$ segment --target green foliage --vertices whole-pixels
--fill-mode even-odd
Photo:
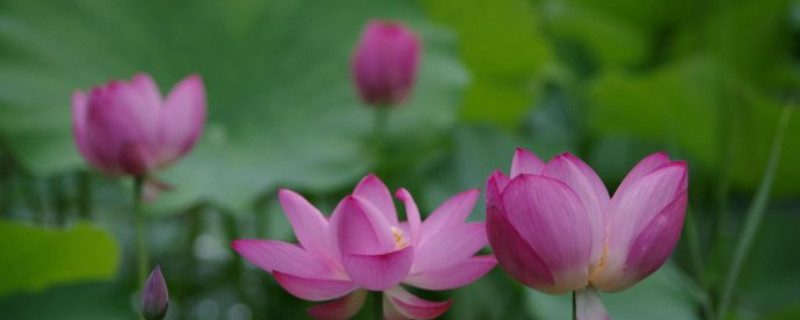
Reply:
[[[3,281],[0,281],[0,297],[13,292],[40,290],[60,284],[91,280],[107,279],[115,274],[119,260],[119,250],[115,241],[106,231],[84,224],[79,224],[69,230],[64,231],[24,225],[0,219],[0,233],[3,237],[0,247],[0,273]]]
[[[642,76],[631,75],[620,72],[607,72],[594,82],[589,92],[594,104],[588,117],[596,131],[601,134],[635,133],[641,138],[679,146],[701,165],[708,169],[728,163],[732,164],[734,184],[743,189],[753,189],[758,183],[767,161],[770,143],[774,137],[775,129],[782,103],[769,98],[743,83],[731,84],[725,92],[737,93],[735,105],[721,105],[722,95],[714,93],[718,86],[725,86],[734,76],[727,72],[711,60],[703,57],[695,57],[662,68]],[[792,161],[800,156],[800,145],[787,143],[781,157],[781,163],[775,187],[777,193],[785,195],[800,189],[800,167],[791,165]],[[793,122],[789,129],[789,136],[800,136],[800,126]],[[731,139],[731,158],[722,156],[727,139]]]
[[[466,77],[454,55],[452,36],[424,21],[419,7],[408,1],[381,2],[354,0],[346,4],[307,1],[235,2],[198,1],[189,3],[156,1],[51,1],[45,2],[11,1],[0,17],[0,46],[24,53],[24,57],[0,63],[0,130],[25,167],[40,175],[71,169],[81,163],[74,150],[70,132],[69,104],[71,91],[115,78],[126,78],[138,71],[150,71],[164,90],[184,76],[195,71],[203,76],[208,92],[210,110],[206,130],[198,147],[163,178],[175,187],[158,202],[155,211],[170,212],[200,201],[214,202],[236,212],[245,211],[258,194],[279,186],[316,190],[329,190],[357,180],[375,161],[364,143],[373,121],[371,112],[359,102],[349,80],[349,57],[364,24],[374,17],[403,20],[422,35],[425,45],[418,85],[410,104],[396,111],[390,123],[391,132],[402,132],[411,145],[423,144],[453,124],[456,104]]]
[[[106,283],[88,283],[63,286],[35,294],[21,294],[13,296],[0,302],[0,308],[3,312],[4,319],[27,320],[57,319],[62,320],[85,320],[89,319],[106,320],[131,320],[136,313],[128,303],[128,295],[120,287]]]
[[[613,319],[622,320],[652,319],[657,320],[671,320],[676,319],[689,320],[698,319],[695,308],[696,302],[692,297],[692,292],[686,278],[670,265],[666,265],[658,271],[633,287],[620,293],[610,294],[601,294],[602,299]],[[557,296],[544,294],[533,290],[527,290],[526,294],[529,305],[529,312],[538,319],[569,319],[571,310],[571,295],[567,294]]]
[[[484,1],[478,0],[462,1],[458,0],[432,1],[422,0],[432,18],[450,26],[457,32],[460,42],[460,52],[472,75],[472,82],[467,91],[461,112],[461,118],[467,121],[492,123],[506,128],[517,128],[520,124],[520,119],[529,108],[536,92],[533,86],[533,77],[552,57],[543,35],[537,27],[540,22],[532,9],[532,5],[526,1],[517,0]]]

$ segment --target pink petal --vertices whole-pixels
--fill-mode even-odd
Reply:
[[[634,285],[654,272],[664,264],[670,256],[679,238],[683,224],[687,202],[687,192],[685,191],[652,219],[634,240],[631,244],[622,269],[603,277],[597,277],[597,287],[605,291],[615,292],[624,290]],[[613,264],[608,270],[612,270]]]
[[[331,261],[339,261],[337,254],[338,250],[334,242],[335,238],[329,231],[328,222],[319,210],[298,194],[290,190],[284,189],[279,190],[279,200],[299,242],[305,249],[314,255],[322,257],[326,257]]]
[[[361,287],[374,291],[381,291],[395,286],[407,276],[411,268],[414,258],[413,247],[407,247],[394,252],[378,255],[343,255],[342,262],[347,273],[354,282]]]
[[[407,97],[414,83],[417,70],[420,51],[420,43],[415,34],[405,26],[399,23],[372,21],[367,25],[356,50],[353,56],[352,67],[352,74],[358,90],[362,98],[366,103],[378,106],[402,103]]]
[[[143,143],[139,142],[127,143],[121,148],[117,162],[120,169],[127,174],[138,176],[145,176],[149,170],[155,167],[155,155],[153,155],[151,150]]]
[[[660,152],[649,155],[636,164],[626,176],[617,189],[615,193],[619,193],[628,188],[634,183],[649,173],[670,163],[670,160],[668,156],[665,152]]]
[[[414,264],[412,268],[412,273],[420,273],[432,270],[436,270],[449,267],[471,257],[478,251],[487,245],[488,241],[486,235],[486,231],[484,223],[470,223],[466,224],[460,224],[441,229],[438,233],[428,237],[428,240],[421,242],[415,250]]]
[[[629,187],[618,191],[611,200],[606,214],[608,235],[607,241],[608,251],[602,265],[592,276],[592,283],[598,288],[605,291],[614,291],[623,289],[632,284],[628,281],[620,281],[626,274],[626,262],[634,241],[646,230],[654,235],[665,236],[662,241],[671,240],[673,232],[679,232],[685,210],[685,199],[679,199],[685,195],[686,164],[681,162],[674,162],[658,169],[640,178]],[[660,257],[664,254],[663,250],[670,249],[675,244],[667,242],[658,246],[656,256]],[[667,228],[662,233],[649,228]]]
[[[335,209],[331,219],[331,223],[342,255],[371,255],[388,253],[397,249],[391,226],[384,216],[375,206],[359,197],[355,196],[347,196]]]
[[[511,177],[512,179],[521,174],[540,174],[545,168],[545,163],[537,156],[533,153],[527,150],[521,148],[517,148],[511,166]]]
[[[588,282],[588,275],[592,245],[592,227],[585,208],[576,194],[565,184],[557,180],[542,176],[523,174],[512,180],[503,192],[503,202],[507,219],[550,269],[555,279],[554,293],[562,293],[584,287]]]
[[[625,263],[631,284],[635,283],[651,274],[663,265],[671,254],[676,244],[681,233],[687,204],[687,193],[685,190],[681,195],[659,213],[641,232],[635,239],[632,244]]]
[[[436,302],[425,300],[415,296],[398,286],[385,291],[384,293],[386,298],[396,309],[401,314],[408,318],[417,319],[433,319],[440,316],[450,308],[453,301],[449,300],[442,302]]]
[[[496,169],[490,176],[487,180],[486,187],[486,207],[495,207],[502,208],[502,203],[501,194],[510,180],[500,171]]]
[[[138,96],[138,99],[141,99],[141,103],[144,105],[160,106],[162,103],[162,96],[155,82],[149,74],[145,73],[137,73],[130,81],[128,84],[132,91],[131,94]]]
[[[205,122],[206,112],[206,100],[205,91],[202,79],[197,75],[189,75],[174,87],[167,97],[165,106],[162,110],[162,114],[160,126],[160,161],[164,167],[169,164],[190,150],[197,140],[201,133]]]
[[[592,229],[592,240],[593,246],[591,262],[595,265],[600,259],[605,238],[605,234],[604,211],[610,199],[608,192],[600,178],[597,175],[589,166],[578,158],[568,153],[564,153],[557,156],[548,163],[542,175],[559,180],[569,186],[578,196],[585,207],[589,215],[589,219]]]
[[[411,320],[411,319],[402,314],[392,303],[389,299],[387,295],[384,294],[382,299],[383,313],[383,319],[386,320]]]
[[[520,235],[516,229],[509,223],[504,214],[495,207],[488,207],[487,212],[487,235],[492,248],[497,259],[502,268],[517,281],[529,287],[546,292],[553,292],[555,281],[552,273],[549,267]]]
[[[420,243],[423,243],[438,233],[444,228],[463,223],[467,218],[469,214],[472,210],[478,198],[480,193],[478,189],[471,189],[452,197],[441,205],[429,216],[425,220],[422,225]]]
[[[346,276],[338,272],[331,266],[296,245],[278,241],[267,240],[241,239],[232,242],[232,248],[248,261],[263,269],[268,272],[272,272],[277,271],[283,273],[311,279],[340,280],[347,280]]]
[[[277,271],[273,271],[273,275],[278,283],[286,290],[293,295],[301,299],[312,301],[321,301],[335,299],[343,296],[357,288],[353,282],[345,280],[325,280],[299,277]]]
[[[420,236],[421,220],[419,210],[413,198],[409,192],[406,189],[402,188],[396,192],[396,197],[403,201],[406,208],[406,214],[408,222],[408,228],[412,246],[417,247],[419,243]]]
[[[448,290],[466,285],[480,278],[491,270],[497,263],[497,259],[490,254],[485,256],[477,256],[469,258],[449,267],[410,275],[404,282],[410,285],[424,289],[433,290]]]
[[[593,287],[588,287],[585,289],[576,291],[575,299],[577,320],[611,320],[601,300],[597,291]]]
[[[349,319],[356,315],[363,305],[366,299],[367,294],[367,290],[355,290],[346,296],[337,300],[310,308],[308,311],[312,318],[323,320],[344,320]]]
[[[98,161],[115,171],[121,170],[119,162],[123,148],[132,144],[138,144],[150,150],[148,153],[155,153],[157,146],[158,125],[159,121],[161,102],[153,99],[149,95],[143,94],[141,87],[149,87],[140,83],[146,82],[140,77],[137,84],[112,81],[105,86],[93,88],[88,97],[88,104],[86,112],[86,130],[85,134],[87,145]]]
[[[73,133],[74,137],[74,140],[79,151],[92,166],[104,171],[110,171],[111,169],[97,159],[92,152],[88,144],[89,143],[86,136],[87,126],[86,122],[88,103],[88,99],[84,93],[80,91],[74,91],[72,98]]]
[[[397,214],[391,194],[387,187],[378,177],[373,174],[369,174],[361,180],[354,190],[353,195],[361,198],[369,202],[379,210],[385,217],[388,222],[392,225],[396,225],[398,222]]]

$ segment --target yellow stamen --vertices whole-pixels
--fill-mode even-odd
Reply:
[[[392,234],[393,234],[397,250],[405,248],[408,244],[404,237],[404,231],[400,229],[395,227],[391,227]]]

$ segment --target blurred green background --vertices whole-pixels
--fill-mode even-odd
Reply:
[[[508,169],[515,146],[527,148],[546,158],[568,150],[588,161],[612,190],[642,156],[663,150],[690,163],[690,207],[684,232],[671,263],[627,292],[602,295],[614,320],[712,319],[745,217],[766,168],[781,109],[797,97],[800,80],[800,2],[785,0],[394,0],[390,1],[232,0],[0,0],[0,320],[135,319],[137,302],[130,182],[108,178],[88,169],[73,145],[69,101],[73,91],[143,71],[152,73],[164,93],[188,73],[201,73],[208,93],[209,117],[203,136],[192,154],[158,176],[175,187],[148,206],[150,260],[162,266],[172,297],[168,319],[304,319],[311,303],[291,297],[266,273],[242,261],[227,246],[231,239],[250,237],[292,240],[292,232],[276,200],[277,188],[295,189],[327,213],[367,172],[376,172],[391,188],[408,187],[426,214],[459,190],[481,187],[492,169]],[[800,121],[790,121],[764,219],[735,291],[728,319],[800,320],[800,142]],[[424,51],[417,84],[408,104],[391,112],[386,153],[377,158],[369,145],[374,112],[359,101],[349,77],[350,56],[366,21],[377,18],[403,21],[422,36]],[[497,268],[481,280],[451,292],[419,293],[428,299],[455,299],[445,319],[568,319],[569,296],[551,297],[520,287]],[[481,200],[470,218],[482,221],[484,212]]]

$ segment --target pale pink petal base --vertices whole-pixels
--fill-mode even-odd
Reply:
[[[453,301],[449,300],[442,302],[434,302],[422,299],[413,295],[402,288],[398,286],[390,289],[384,292],[385,298],[397,311],[401,315],[411,319],[433,319],[440,316],[449,309]]]
[[[575,297],[577,320],[611,320],[601,300],[597,291],[591,287],[587,287],[586,289],[577,291],[575,292],[576,296]]]
[[[356,315],[363,305],[367,296],[367,290],[355,290],[346,296],[337,300],[310,308],[308,311],[311,317],[320,320],[344,320],[349,319]]]

